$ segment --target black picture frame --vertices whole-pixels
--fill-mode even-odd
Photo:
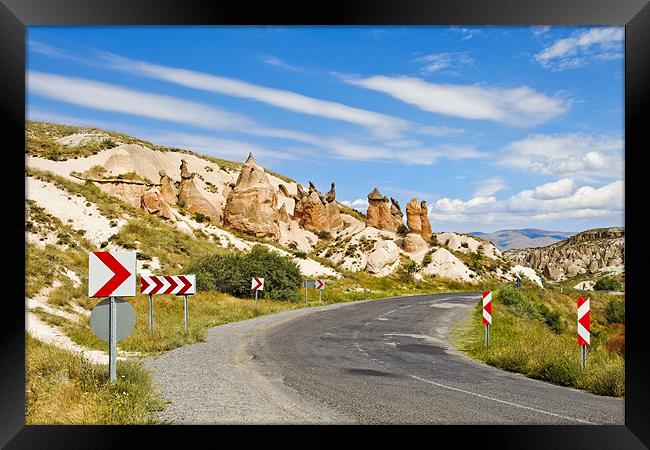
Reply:
[[[293,441],[299,438],[297,433],[318,431],[330,438],[322,442],[339,443],[330,437],[332,430],[361,435],[365,439],[384,439],[388,431],[412,442],[414,432],[431,445],[451,440],[454,447],[464,444],[505,448],[548,449],[632,449],[650,446],[650,363],[646,334],[649,310],[644,295],[643,259],[647,257],[647,221],[644,155],[648,150],[646,137],[650,122],[649,106],[650,44],[650,7],[647,0],[417,0],[405,1],[369,0],[290,3],[233,1],[167,0],[133,2],[126,0],[0,0],[0,109],[5,127],[3,157],[12,159],[3,168],[2,180],[6,186],[24,186],[17,169],[24,146],[25,96],[25,27],[35,25],[147,25],[152,24],[241,25],[542,25],[625,25],[625,136],[626,320],[626,373],[625,426],[456,426],[410,427],[406,430],[389,427],[343,427],[303,426],[288,430],[266,426],[254,427],[257,437],[283,436]],[[19,300],[18,280],[24,277],[20,263],[25,256],[20,237],[10,238],[13,232],[23,233],[24,199],[10,188],[5,191],[6,206],[12,209],[4,217],[10,234],[5,234],[4,241],[16,246],[16,252],[5,247],[5,297],[0,335],[0,446],[10,448],[131,448],[135,438],[146,439],[148,443],[180,441],[198,444],[203,437],[220,446],[225,433],[242,440],[239,445],[245,445],[251,434],[249,428],[238,427],[118,426],[25,426],[24,311]],[[219,435],[219,441],[209,440]]]

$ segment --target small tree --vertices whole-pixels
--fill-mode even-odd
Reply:
[[[404,224],[400,224],[396,232],[397,235],[403,237],[404,237],[408,234],[409,230],[407,226]]]

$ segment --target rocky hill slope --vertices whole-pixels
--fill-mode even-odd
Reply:
[[[184,150],[159,146],[133,137],[108,131],[29,121],[26,127],[26,195],[28,206],[34,209],[28,219],[34,226],[27,230],[27,242],[42,248],[49,244],[66,250],[60,239],[61,229],[40,225],[34,216],[55,218],[72,232],[83,236],[88,246],[111,249],[133,248],[150,258],[141,264],[144,271],[179,270],[181,266],[160,249],[145,247],[146,236],[138,236],[142,215],[156,217],[160,234],[166,229],[181,233],[194,242],[206,242],[226,250],[245,250],[260,242],[274,251],[293,258],[306,277],[340,277],[345,272],[363,271],[378,276],[391,275],[409,261],[417,265],[417,276],[439,276],[467,282],[478,281],[486,277],[512,281],[517,268],[503,258],[500,250],[487,240],[457,233],[432,232],[426,202],[411,198],[403,212],[398,202],[382,195],[376,188],[368,194],[369,206],[366,217],[338,203],[334,182],[324,194],[311,182],[304,186],[287,177],[266,170],[256,163],[252,153],[244,163],[222,160]],[[117,199],[121,206],[105,205],[107,197]],[[127,230],[134,242],[124,243]],[[101,201],[90,192],[106,194]],[[527,271],[535,282],[540,283],[532,271]]]
[[[550,231],[538,229],[514,229],[510,230],[500,230],[489,233],[475,232],[469,234],[491,241],[502,251],[513,249],[544,247],[558,242],[576,234],[572,232]]]
[[[530,267],[543,273],[544,278],[550,281],[560,281],[580,275],[600,276],[610,274],[618,275],[624,273],[624,228],[615,227],[588,230],[577,234],[565,240],[546,247],[525,249],[509,250],[504,252],[504,256],[514,263]]]

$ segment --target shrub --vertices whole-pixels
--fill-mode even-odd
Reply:
[[[297,250],[292,252],[294,256],[301,259],[305,259],[307,258],[307,254],[303,251],[302,251]]]
[[[209,222],[210,220],[211,219],[207,216],[199,212],[196,212],[195,215],[195,219],[198,223]]]
[[[594,290],[615,291],[621,291],[622,285],[620,281],[612,277],[608,276],[604,276],[597,280],[594,286]]]
[[[422,263],[423,268],[424,267],[429,265],[432,261],[432,254],[431,252],[427,252],[424,256]]]
[[[538,310],[547,326],[554,332],[557,334],[561,334],[565,330],[566,326],[564,322],[561,320],[561,316],[559,312],[550,309],[544,304],[538,305]]]
[[[249,297],[253,294],[250,288],[251,279],[255,276],[265,278],[264,290],[259,294],[273,298],[292,300],[298,296],[298,291],[302,282],[302,276],[296,263],[289,258],[273,252],[261,245],[255,245],[249,253],[237,253],[225,255],[211,255],[194,261],[186,270],[190,273],[196,273],[197,285],[198,290],[215,290],[239,297]],[[295,292],[295,296],[291,292]]]
[[[505,305],[509,306],[514,310],[524,315],[535,318],[539,318],[540,314],[534,304],[527,299],[520,290],[510,286],[505,286],[496,291],[495,299],[496,299]]]
[[[397,235],[403,237],[404,237],[408,234],[409,230],[407,226],[404,224],[400,224],[396,232]]]
[[[613,300],[609,300],[605,308],[605,317],[609,323],[625,323],[625,303],[621,301]]]
[[[436,247],[439,245],[438,242],[437,237],[436,235],[432,235],[428,242],[431,247]]]
[[[403,281],[407,281],[412,279],[414,274],[420,271],[420,266],[414,261],[410,260],[399,267],[398,272],[398,277]]]
[[[468,243],[465,242],[461,244],[461,247],[466,248],[468,248]]]
[[[316,234],[319,238],[320,239],[331,239],[331,235],[330,232],[323,230],[322,231],[318,231]]]

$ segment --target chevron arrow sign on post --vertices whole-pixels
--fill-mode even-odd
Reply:
[[[141,275],[141,294],[161,294],[184,295],[194,295],[196,292],[195,274],[190,274],[188,275],[165,276]]]
[[[136,295],[136,252],[89,252],[89,264],[88,297],[131,297]]]
[[[251,285],[251,289],[255,291],[263,290],[264,288],[264,278],[254,277],[252,279]]]
[[[325,284],[322,280],[318,279],[316,279],[315,282],[315,288],[319,290],[320,290],[324,289],[325,285]]]

